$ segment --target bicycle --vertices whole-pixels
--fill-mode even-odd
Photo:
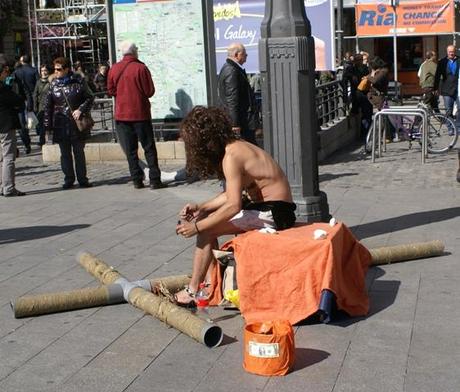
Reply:
[[[445,115],[440,113],[434,112],[432,108],[422,102],[417,105],[417,109],[423,109],[427,114],[427,149],[429,153],[437,154],[446,152],[452,149],[455,145],[458,139],[458,131],[455,124],[452,119]],[[396,118],[393,124],[397,132],[398,138],[409,141],[409,149],[412,149],[412,141],[417,141],[421,146],[422,134],[422,123],[420,119],[409,115],[406,116],[394,115],[387,116]],[[366,152],[372,152],[372,124],[366,136],[366,142],[365,146]]]

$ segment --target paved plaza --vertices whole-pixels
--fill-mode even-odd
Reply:
[[[270,378],[248,374],[242,369],[242,317],[235,312],[213,309],[211,315],[225,332],[224,342],[219,348],[209,349],[156,319],[127,304],[88,309],[15,320],[9,302],[22,295],[95,287],[99,284],[76,262],[75,255],[82,250],[92,252],[132,280],[190,273],[194,239],[182,239],[174,232],[178,211],[186,202],[204,200],[220,190],[217,180],[175,184],[163,190],[135,190],[128,180],[127,162],[89,164],[89,177],[96,187],[88,189],[61,190],[63,178],[59,164],[44,164],[36,145],[31,156],[21,156],[17,162],[17,188],[28,193],[25,197],[0,198],[0,392],[27,392],[50,391],[62,392],[241,391],[286,392],[290,391],[333,392],[458,392],[460,383],[460,313],[457,308],[460,295],[460,185],[454,180],[458,165],[456,153],[429,157],[422,166],[418,148],[407,150],[407,142],[389,144],[387,153],[373,164],[356,146],[339,152],[320,165],[320,188],[327,193],[331,214],[348,226],[368,248],[438,239],[445,242],[446,254],[440,257],[371,268],[366,279],[372,308],[367,317],[348,319],[327,325],[317,324],[295,327],[296,359],[294,370],[286,376]]]

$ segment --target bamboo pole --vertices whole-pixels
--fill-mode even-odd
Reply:
[[[11,305],[15,318],[29,317],[60,312],[122,303],[126,302],[123,295],[123,289],[121,285],[115,283],[94,288],[87,288],[75,290],[53,293],[40,294],[20,297],[13,302],[11,300]],[[190,282],[190,277],[186,275],[179,275],[147,280],[132,283],[169,297]]]
[[[379,265],[416,259],[425,258],[443,255],[444,253],[444,245],[442,241],[436,240],[420,243],[414,243],[392,246],[370,249],[369,250],[372,256],[371,265]]]
[[[11,303],[15,318],[21,318],[72,310],[94,307],[125,302],[123,296],[123,291],[120,285],[110,285],[108,286],[102,286],[95,288],[88,288],[63,292],[42,294],[30,296],[24,296]]]
[[[130,304],[157,318],[209,347],[216,347],[221,343],[223,336],[221,328],[214,324],[204,321],[189,311],[172,303],[167,299],[154,294],[138,287],[130,287],[128,281],[117,271],[93,255],[86,252],[80,252],[77,256],[78,262],[91,274],[104,284],[121,283],[124,288],[125,296]]]

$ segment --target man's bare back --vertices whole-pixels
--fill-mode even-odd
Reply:
[[[258,147],[250,143],[240,140],[238,140],[226,146],[223,162],[223,169],[225,173],[227,167],[236,166],[242,179],[241,182],[242,188],[240,191],[246,191],[253,202],[272,201],[278,200],[281,201],[292,202],[292,197],[290,187],[286,177],[279,166],[270,155]],[[231,179],[226,177],[227,183],[227,190]],[[229,171],[232,171],[230,167]]]

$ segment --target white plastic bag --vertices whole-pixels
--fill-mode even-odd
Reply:
[[[26,112],[26,120],[27,128],[30,130],[34,129],[38,123],[38,120],[34,112],[33,111],[30,111]]]

